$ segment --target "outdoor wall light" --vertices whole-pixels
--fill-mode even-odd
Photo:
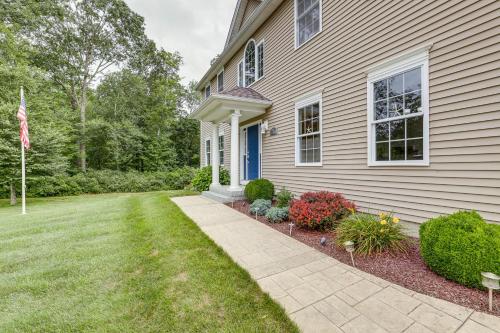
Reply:
[[[489,311],[492,311],[493,295],[493,290],[500,290],[500,276],[490,272],[483,272],[481,273],[482,277],[482,285],[487,288],[488,288],[489,300]]]
[[[354,242],[352,241],[346,241],[344,244],[344,246],[347,252],[351,253],[350,254],[353,267],[355,267],[354,259],[353,257],[353,253],[355,249]]]

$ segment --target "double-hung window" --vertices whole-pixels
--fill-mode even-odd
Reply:
[[[257,45],[254,40],[250,40],[247,44],[245,49],[243,58],[238,65],[238,86],[243,87],[248,87],[260,79],[264,76],[264,41],[262,41]]]
[[[368,165],[429,165],[429,124],[428,57],[427,52],[421,52],[380,68],[369,74],[368,79],[368,124],[369,149]]]
[[[312,38],[321,31],[322,27],[322,5],[321,0],[295,0],[295,19],[296,41],[296,47],[299,47]]]
[[[224,89],[224,71],[221,71],[217,76],[217,92],[219,93],[223,91]]]
[[[224,134],[219,134],[218,151],[219,149],[219,161],[220,165],[224,165]]]
[[[296,129],[296,141],[295,145],[296,149],[295,156],[295,162],[296,166],[320,166],[322,162],[322,100],[321,93],[304,99],[297,102],[295,107]]]
[[[211,165],[211,140],[209,139],[208,138],[205,142],[205,157],[206,161],[205,165],[207,166]]]
[[[211,94],[211,89],[210,84],[206,86],[204,91],[205,99],[207,99]]]

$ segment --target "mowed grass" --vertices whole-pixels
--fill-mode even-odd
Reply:
[[[260,290],[247,273],[240,268],[170,201],[169,197],[180,192],[161,192],[140,194],[119,194],[66,198],[40,199],[29,202],[29,215],[19,216],[19,207],[9,207],[7,202],[0,200],[0,332],[297,332],[296,328],[282,309]]]

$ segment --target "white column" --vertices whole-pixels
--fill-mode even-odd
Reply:
[[[239,119],[241,115],[239,110],[235,110],[231,116],[231,163],[230,186],[230,190],[236,190],[234,191],[240,190],[239,163]]]
[[[220,185],[219,178],[219,161],[220,163],[219,154],[219,124],[215,123],[212,123],[213,132],[212,133],[211,153],[212,163],[212,186],[218,186]]]

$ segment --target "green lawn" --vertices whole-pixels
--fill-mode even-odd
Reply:
[[[181,194],[175,191],[143,194],[120,194],[32,200],[28,204],[29,215],[19,216],[20,207],[9,207],[7,201],[0,201],[0,332],[297,332],[296,328],[282,309],[260,290],[247,273],[240,268],[170,201],[169,196]]]

